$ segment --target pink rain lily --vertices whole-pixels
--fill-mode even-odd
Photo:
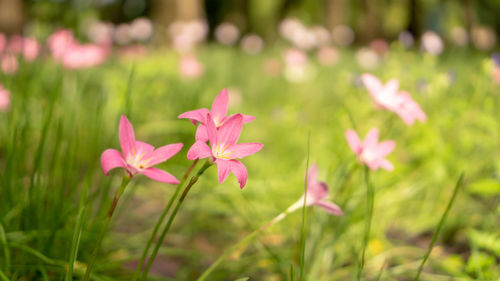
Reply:
[[[8,109],[10,105],[10,92],[7,90],[0,84],[0,111],[2,111],[6,112]]]
[[[201,123],[198,127],[196,133],[196,140],[200,140],[205,142],[208,141],[208,138],[206,126],[207,120],[207,116],[211,116],[213,122],[218,130],[226,121],[235,116],[236,115],[227,115],[229,100],[229,95],[227,90],[223,89],[217,96],[213,102],[210,112],[207,108],[203,108],[186,112],[178,116],[178,118],[185,118],[189,119],[194,124]],[[255,119],[255,116],[246,115],[242,115],[243,119],[243,124],[249,123]],[[206,114],[210,113],[210,115]]]
[[[40,44],[36,39],[32,38],[24,38],[23,43],[23,55],[25,59],[25,60],[30,62],[35,60],[38,56],[40,52],[41,48]]]
[[[108,175],[110,170],[120,167],[125,169],[130,177],[132,177],[137,174],[142,174],[156,181],[172,184],[178,184],[179,180],[169,173],[153,166],[164,162],[169,159],[180,151],[183,145],[182,143],[170,144],[156,149],[152,146],[144,142],[136,141],[133,127],[126,117],[122,116],[120,121],[119,134],[121,148],[123,153],[114,149],[108,149],[103,152],[101,156],[101,164],[104,174]]]
[[[322,208],[331,214],[342,217],[343,213],[338,205],[324,199],[328,197],[328,185],[324,182],[317,181],[317,172],[318,170],[316,165],[312,165],[308,171],[308,184],[306,202],[306,206],[318,206]],[[304,202],[304,193],[301,198],[288,209],[289,213],[290,212],[303,207]]]
[[[375,103],[378,107],[392,111],[399,115],[407,125],[411,125],[416,121],[414,120],[426,121],[426,116],[418,104],[412,99],[410,94],[406,91],[398,92],[399,84],[398,79],[390,79],[385,85],[376,77],[370,74],[363,74],[362,79],[363,83],[366,87]]]
[[[81,45],[77,44],[69,47],[63,55],[62,60],[62,65],[69,69],[77,69],[93,67],[103,63],[106,59],[110,51],[108,46],[104,46],[93,44],[87,44]]]
[[[0,66],[3,72],[7,74],[13,74],[17,72],[19,65],[19,64],[15,56],[11,54],[6,54],[1,57],[0,60]]]
[[[187,156],[188,160],[200,159],[210,157],[211,160],[217,164],[218,172],[218,177],[219,183],[224,182],[231,171],[236,177],[242,189],[245,186],[247,178],[247,171],[245,166],[237,160],[253,154],[261,150],[263,145],[259,143],[245,143],[237,144],[242,129],[243,121],[243,114],[237,114],[232,116],[217,129],[213,118],[209,112],[206,117],[207,122],[206,125],[208,138],[210,147],[202,140],[197,140],[189,150]]]
[[[354,152],[357,156],[360,162],[365,164],[372,170],[377,170],[378,168],[382,168],[391,171],[394,169],[393,164],[384,158],[393,151],[395,146],[395,142],[391,140],[385,141],[378,143],[379,133],[378,129],[372,128],[368,133],[365,138],[365,139],[362,143],[357,133],[353,130],[347,130],[345,134],[348,143],[350,147]]]

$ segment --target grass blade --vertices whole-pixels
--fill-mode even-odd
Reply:
[[[442,216],[432,237],[431,242],[423,259],[421,264],[420,265],[416,275],[414,279],[414,281],[418,281],[419,279],[424,266],[431,253],[433,247],[441,230],[441,229],[445,222],[449,212],[454,203],[454,202],[459,190],[463,183],[464,173],[462,173],[459,178],[457,182],[451,198]]]
[[[307,155],[305,175],[304,192],[304,201],[302,211],[302,222],[301,237],[301,241],[300,245],[301,247],[300,262],[299,260],[300,266],[300,280],[303,281],[305,280],[304,274],[305,268],[305,247],[306,225],[305,227],[306,221],[306,206],[308,186],[308,171],[309,167],[310,149],[310,136],[311,134],[309,130],[308,134],[307,149]]]

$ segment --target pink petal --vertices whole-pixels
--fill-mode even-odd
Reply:
[[[106,149],[102,154],[100,159],[101,163],[101,166],[105,175],[108,175],[110,170],[114,169],[115,168],[121,167],[125,168],[126,167],[125,160],[124,160],[122,155],[118,150],[112,149]]]
[[[214,119],[216,123],[217,123],[221,122],[226,115],[228,110],[228,104],[229,98],[228,93],[226,89],[223,89],[217,96],[214,101],[212,105],[211,112],[212,116]]]
[[[241,114],[236,114],[224,123],[219,129],[217,133],[217,143],[226,146],[230,146],[236,144],[239,138],[242,128],[242,118],[243,118]]]
[[[383,88],[383,86],[381,82],[378,78],[371,74],[367,73],[366,73],[361,76],[361,78],[363,83],[369,92],[373,93],[374,94],[380,92]]]
[[[208,139],[207,127],[205,126],[206,125],[200,124],[197,129],[196,132],[195,139],[201,141],[206,142],[210,139]]]
[[[243,115],[243,124],[245,124],[251,122],[255,119],[255,117],[250,115]]]
[[[361,142],[358,135],[354,130],[348,129],[345,133],[346,141],[347,139],[348,144],[353,151],[354,152],[358,155],[360,153],[361,153],[362,148],[361,146]]]
[[[311,184],[312,184],[317,182],[317,173],[318,171],[317,166],[316,164],[312,164],[308,171],[308,185]]]
[[[135,151],[136,155],[141,155],[143,156],[148,154],[154,151],[154,146],[151,145],[144,142],[139,141],[135,141]]]
[[[169,173],[160,169],[156,168],[149,168],[144,170],[140,171],[140,173],[156,181],[165,183],[174,184],[178,184],[179,180]]]
[[[368,133],[365,138],[363,143],[362,146],[364,148],[375,146],[378,141],[379,136],[379,132],[377,128],[372,128]]]
[[[211,146],[213,147],[217,145],[218,141],[218,136],[217,131],[218,133],[216,126],[210,113],[206,116],[207,123],[206,121],[206,128],[207,136]]]
[[[123,116],[122,114],[120,121],[119,132],[120,143],[123,154],[126,158],[130,155],[135,153],[135,137],[133,128],[131,124],[124,114]]]
[[[309,204],[313,204],[322,199],[328,196],[328,185],[324,182],[316,182],[312,183],[310,182],[308,186],[307,193],[307,200]]]
[[[395,142],[391,140],[387,140],[389,141],[384,141],[378,144],[377,151],[376,150],[377,154],[381,157],[384,157],[389,154],[394,150],[395,146]]]
[[[392,79],[388,81],[384,87],[384,91],[386,91],[388,93],[392,93],[396,94],[398,90],[399,86],[399,81],[396,79]]]
[[[393,171],[394,169],[394,168],[393,164],[389,161],[385,159],[382,159],[378,161],[378,166],[388,171]]]
[[[230,168],[233,173],[237,179],[240,185],[240,188],[243,188],[245,186],[247,179],[247,175],[248,175],[246,167],[240,162],[236,160],[230,160]]]
[[[338,216],[342,216],[343,214],[343,213],[340,208],[340,207],[333,203],[326,201],[320,201],[315,204],[316,205],[323,208],[324,209],[328,212],[334,215]]]
[[[206,122],[206,117],[209,112],[208,109],[204,108],[202,108],[200,109],[194,110],[183,113],[178,116],[178,118],[185,118],[190,119],[192,123],[196,125],[198,121],[199,122],[203,124]]]
[[[209,147],[205,142],[201,141],[196,141],[191,147],[188,152],[187,155],[188,160],[200,159],[212,156],[212,153]]]
[[[182,143],[177,143],[175,144],[171,144],[163,146],[151,152],[145,156],[144,157],[144,158],[148,163],[149,166],[153,166],[160,163],[164,162],[172,157],[176,154],[182,149],[183,145]]]
[[[221,159],[216,159],[215,163],[217,164],[218,172],[218,177],[219,183],[223,183],[225,181],[229,174],[231,170],[231,165],[230,161]]]
[[[257,143],[243,143],[239,144],[235,144],[227,148],[227,151],[231,151],[233,153],[230,155],[232,159],[237,158],[242,158],[253,154],[259,151],[263,148],[263,144]]]

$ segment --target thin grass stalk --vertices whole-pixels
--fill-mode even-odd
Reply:
[[[2,224],[0,222],[0,241],[3,249],[4,261],[5,268],[5,272],[9,273],[10,265],[10,254],[9,249],[7,243],[7,239],[6,235],[5,230]]]
[[[365,259],[366,249],[369,241],[371,229],[371,224],[373,213],[373,208],[375,193],[369,177],[370,173],[369,169],[366,165],[364,168],[364,174],[365,182],[367,190],[367,215],[363,240],[362,251],[358,267],[357,278],[358,281],[361,280],[364,267],[365,263]]]
[[[2,281],[10,281],[10,280],[4,272],[0,269],[0,277]]]
[[[159,240],[158,240],[148,261],[142,276],[142,280],[147,280],[148,275],[151,267],[158,253],[159,249],[175,218],[180,207],[184,201],[193,185],[197,182],[199,178],[205,171],[207,169],[212,165],[208,159],[197,173],[195,176],[193,176],[188,184],[185,188],[175,207],[170,216],[168,221],[161,234]]]
[[[170,209],[178,195],[182,187],[186,181],[192,171],[198,162],[199,159],[195,159],[192,164],[187,170],[180,182],[177,186],[175,192],[169,200],[161,215],[157,222],[142,254],[133,277],[133,281],[136,281],[139,276],[144,264],[145,259],[161,225],[162,225]]]
[[[414,279],[414,281],[418,281],[422,272],[424,266],[432,251],[434,245],[437,240],[439,234],[441,230],[441,229],[445,222],[449,212],[453,205],[456,197],[461,186],[462,186],[464,175],[464,173],[462,173],[459,178],[454,189],[453,193],[443,214],[432,237],[431,241],[422,261],[419,267],[416,275]]]
[[[116,192],[112,204],[110,208],[104,224],[99,235],[98,240],[93,252],[89,263],[87,267],[85,275],[83,280],[88,281],[99,250],[103,239],[107,230],[113,214],[118,202],[126,187],[130,181],[130,177],[125,172],[120,188]]]
[[[308,171],[309,167],[310,149],[310,131],[308,132],[307,149],[307,156],[305,173],[304,190],[304,197],[302,209],[302,217],[301,238],[300,245],[301,249],[300,260],[299,258],[300,269],[299,280],[305,281],[305,261],[306,227],[306,207],[308,191]]]

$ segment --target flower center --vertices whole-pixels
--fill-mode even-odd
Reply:
[[[223,146],[222,144],[218,144],[212,149],[213,155],[216,157],[214,158],[225,159],[231,159],[231,154],[234,152],[232,151],[227,151],[228,145]]]

